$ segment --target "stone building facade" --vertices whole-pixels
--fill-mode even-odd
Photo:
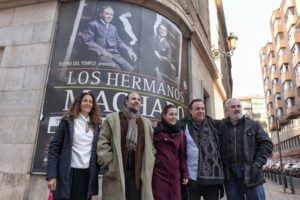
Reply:
[[[46,199],[48,194],[44,174],[32,173],[33,159],[36,153],[39,130],[40,121],[42,117],[44,103],[47,99],[46,91],[50,69],[50,62],[53,55],[53,49],[60,17],[62,15],[61,10],[63,4],[71,4],[77,2],[70,0],[17,0],[13,1],[7,0],[0,0],[0,145],[0,199],[28,199],[32,200],[39,199]],[[229,58],[213,59],[211,52],[211,45],[223,50],[228,50],[225,39],[227,35],[226,25],[221,0],[122,0],[122,2],[144,7],[163,16],[175,24],[187,41],[187,59],[189,99],[198,98],[203,98],[207,107],[207,113],[215,118],[223,118],[223,101],[232,95],[231,63]]]

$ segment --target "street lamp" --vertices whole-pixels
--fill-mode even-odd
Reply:
[[[285,194],[286,190],[286,189],[285,185],[286,185],[284,176],[284,172],[282,158],[281,148],[280,141],[279,131],[281,128],[280,126],[278,117],[277,116],[275,117],[276,123],[276,131],[278,143],[278,147],[280,162],[280,174],[283,186],[283,190]]]
[[[220,49],[214,49],[216,48],[212,45],[211,49],[212,51],[212,56],[214,60],[219,59],[217,58],[230,57],[232,56],[234,51],[236,47],[236,42],[238,39],[238,38],[234,33],[230,33],[230,35],[226,38],[227,44],[229,51],[227,51],[227,52]]]

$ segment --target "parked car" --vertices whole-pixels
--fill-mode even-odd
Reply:
[[[292,168],[288,170],[289,175],[293,176],[300,177],[300,163],[297,163],[295,164],[291,167]]]
[[[275,162],[275,161],[269,158],[268,158],[266,163],[263,167],[264,172],[271,172],[271,168],[272,166]]]
[[[271,172],[271,168],[273,164],[267,164],[263,166],[263,171],[266,172]]]
[[[291,167],[295,164],[291,163],[287,163],[285,164],[283,170],[284,168],[284,173],[287,175],[289,175],[289,173],[288,169],[293,168]]]
[[[282,171],[281,170],[280,162],[277,163],[272,166],[272,173],[274,173],[278,174]]]

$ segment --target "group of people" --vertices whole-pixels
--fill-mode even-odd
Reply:
[[[189,106],[189,114],[184,119],[178,120],[177,106],[173,105],[166,105],[161,114],[161,120],[153,130],[150,120],[140,115],[141,98],[138,93],[132,92],[125,97],[123,111],[107,114],[106,119],[102,125],[99,110],[94,97],[91,93],[83,93],[76,98],[69,110],[62,119],[49,146],[48,163],[46,180],[55,200],[87,200],[98,193],[98,176],[100,165],[103,169],[102,200],[182,200],[199,200],[201,196],[206,200],[218,200],[224,196],[224,185],[228,200],[265,200],[263,184],[265,182],[262,172],[262,168],[273,149],[273,145],[266,133],[258,123],[242,115],[241,104],[239,100],[234,98],[227,100],[224,105],[226,118],[219,120],[215,120],[205,114],[205,103],[200,99],[193,99]]]

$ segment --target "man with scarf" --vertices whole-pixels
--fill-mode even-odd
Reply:
[[[205,107],[204,102],[200,99],[193,99],[189,106],[190,115],[181,120],[181,126],[184,131],[185,129],[187,156],[187,162],[190,179],[188,185],[189,200],[199,200],[202,195],[205,200],[217,200],[224,195],[223,184],[224,180],[224,176],[221,158],[220,156],[218,139],[219,135],[213,119],[205,115]]]
[[[97,151],[98,157],[98,162],[104,169],[102,188],[102,200],[109,200],[113,199],[124,200],[152,200],[153,198],[151,185],[155,157],[154,156],[155,150],[153,144],[153,130],[149,120],[141,116],[139,111],[141,104],[141,99],[139,94],[133,92],[128,94],[124,102],[125,108],[123,112],[115,112],[107,115],[99,136]]]

